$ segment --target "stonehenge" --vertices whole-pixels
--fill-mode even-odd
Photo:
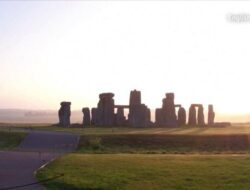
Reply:
[[[162,107],[155,109],[155,122],[151,122],[151,110],[147,106],[147,105],[141,102],[141,92],[133,89],[130,93],[129,101],[129,105],[116,105],[114,98],[114,93],[103,93],[99,94],[99,100],[96,107],[90,108],[86,107],[82,108],[83,117],[82,126],[99,126],[103,127],[114,126],[146,127],[154,126],[157,127],[176,127],[186,125],[186,121],[190,126],[206,126],[205,121],[203,105],[201,104],[191,104],[189,108],[188,117],[185,108],[180,104],[175,104],[174,100],[175,96],[174,93],[166,93],[164,98],[162,100]],[[71,102],[61,102],[61,106],[58,112],[59,120],[59,126],[67,127],[70,126],[70,118],[71,112],[70,110]],[[215,126],[215,113],[212,105],[208,105],[208,109],[207,126]]]
[[[191,104],[190,108],[189,109],[189,115],[188,124],[192,126],[199,125],[199,126],[203,126],[205,125],[204,116],[204,112],[203,105],[201,104]],[[196,108],[198,108],[198,113],[196,117],[196,115],[197,111],[196,113]]]
[[[199,105],[198,110],[198,114],[197,118],[198,116],[197,121],[199,126],[204,126],[205,124],[204,117],[204,113],[203,106],[201,105]]]
[[[58,112],[59,120],[59,126],[65,127],[69,127],[70,125],[70,121],[71,109],[70,111],[71,102],[61,102],[60,104],[61,106]]]
[[[182,107],[180,107],[178,111],[178,126],[182,126],[186,124],[186,110]]]
[[[176,126],[177,124],[177,118],[175,110],[174,97],[174,93],[166,93],[166,98],[163,99],[162,104],[163,102],[162,108],[163,120],[165,125],[168,126]]]
[[[186,123],[186,112],[184,108],[179,104],[175,104],[174,101],[174,93],[167,93],[166,92],[165,97],[162,101],[162,108],[157,108],[155,112],[155,122],[157,126],[174,127],[181,125],[185,125]],[[178,116],[177,117],[175,108],[179,108],[178,112]]]
[[[129,105],[115,105],[113,97],[114,97],[114,93],[103,93],[99,95],[99,101],[97,107],[98,108],[92,108],[91,113],[92,117],[91,122],[92,125],[101,126],[124,126],[128,125],[134,127],[146,127],[150,125],[151,123],[150,113],[150,109],[144,104],[141,103],[141,92],[136,90],[134,90],[130,92],[130,94]],[[128,118],[127,120],[124,113],[124,109],[128,109],[129,113],[128,114]],[[115,109],[117,110],[115,114]]]
[[[98,121],[97,108],[92,108],[91,110],[91,114],[92,118],[91,121],[91,125],[97,125]]]
[[[90,109],[86,107],[87,108],[83,108],[82,110],[83,114],[83,126],[90,126],[91,125],[90,114]]]
[[[95,116],[96,117],[95,120],[96,120],[95,125],[100,126],[110,126],[114,125],[115,118],[114,109],[114,98],[113,100],[114,94],[112,93],[103,93],[99,95],[99,100],[96,111]]]
[[[194,105],[192,104],[189,109],[189,112],[188,125],[196,125],[197,124],[196,117],[196,110]]]
[[[211,105],[208,105],[208,125],[210,126],[214,124],[214,122],[215,114],[213,109],[213,105],[209,104]]]
[[[128,118],[128,122],[130,126],[135,127],[145,127],[149,125],[150,121],[150,110],[146,105],[141,103],[141,92],[135,90],[130,92],[129,110]]]

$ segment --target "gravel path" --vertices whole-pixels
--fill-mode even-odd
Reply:
[[[28,184],[37,182],[37,181],[34,175],[35,171],[45,164],[61,155],[66,153],[71,152],[77,147],[79,136],[71,134],[58,132],[34,131],[27,136],[19,146],[16,151],[4,151],[0,152],[0,190],[6,189],[10,187]],[[44,188],[40,185],[34,185],[21,188],[15,188],[18,190],[41,190]]]

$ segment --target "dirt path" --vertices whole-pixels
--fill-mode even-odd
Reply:
[[[23,185],[31,183],[37,182],[34,173],[35,171],[45,164],[59,156],[72,151],[77,147],[79,137],[76,135],[65,133],[57,132],[35,131],[29,134],[23,141],[19,146],[16,151],[4,151],[0,152],[0,190],[15,186]],[[40,185],[34,185],[28,186],[21,188],[16,189],[18,190],[41,190],[44,188]]]

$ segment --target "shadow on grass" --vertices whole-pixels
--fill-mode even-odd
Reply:
[[[243,135],[245,134],[237,135],[161,135],[155,134],[151,135],[141,134],[126,134],[122,135],[89,135],[81,136],[78,147],[77,152],[80,153],[152,153],[194,153],[200,152],[227,153],[240,153],[242,152],[249,153],[250,149],[250,135]]]

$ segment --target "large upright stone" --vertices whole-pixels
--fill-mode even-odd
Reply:
[[[117,108],[117,112],[115,116],[115,124],[118,126],[125,126],[126,124],[126,119],[124,113],[124,109],[122,107],[118,107],[120,108]]]
[[[189,109],[189,115],[188,124],[192,126],[196,125],[197,124],[196,119],[196,109],[194,105],[192,104]]]
[[[213,109],[213,105],[208,105],[208,124],[209,126],[214,125],[214,123],[215,113]]]
[[[130,92],[130,96],[129,105],[131,106],[140,105],[141,103],[141,92],[136,90],[134,90]]]
[[[129,122],[130,126],[135,127],[145,127],[149,126],[150,122],[150,111],[145,104],[143,104],[134,106],[130,109],[129,116]]]
[[[129,110],[128,121],[130,126],[135,127],[145,127],[150,125],[150,111],[145,104],[141,104],[141,92],[136,90],[130,92],[130,99]]]
[[[175,110],[174,97],[174,93],[166,93],[166,98],[163,99],[163,103],[162,110],[164,125],[167,126],[171,126],[169,127],[176,126],[177,126],[177,118]]]
[[[89,108],[84,108],[82,109],[83,115],[83,126],[90,126],[91,125],[90,110]]]
[[[186,110],[182,107],[180,107],[178,111],[178,125],[181,126],[186,124]]]
[[[59,126],[65,127],[69,127],[70,125],[70,120],[71,112],[70,105],[71,107],[71,102],[61,102],[60,106],[61,104],[61,106],[58,112],[59,120]]]
[[[199,105],[198,108],[198,117],[197,115],[198,119],[198,125],[200,126],[204,126],[205,125],[204,116],[204,110],[202,105]]]
[[[92,108],[91,111],[91,117],[92,115],[91,121],[91,125],[97,125],[98,123],[98,115],[97,110],[98,112],[97,108]]]
[[[155,124],[158,126],[163,126],[164,125],[164,121],[162,112],[162,108],[157,108],[155,111]]]
[[[97,125],[102,126],[110,126],[114,125],[115,120],[114,107],[114,98],[113,100],[114,94],[112,93],[103,93],[99,95],[100,100],[99,100],[96,114],[97,120]]]

